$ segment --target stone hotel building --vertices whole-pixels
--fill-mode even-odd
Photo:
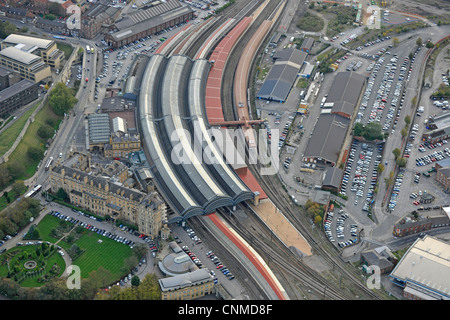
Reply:
[[[66,192],[72,204],[96,214],[103,216],[109,215],[111,217],[125,221],[133,225],[137,226],[139,232],[154,237],[158,236],[166,220],[166,207],[165,203],[156,190],[150,190],[146,193],[142,192],[138,190],[124,187],[121,181],[128,177],[126,175],[127,170],[120,170],[120,168],[111,168],[115,172],[108,177],[105,171],[95,175],[90,165],[84,166],[66,165],[57,165],[51,169],[50,178],[51,192],[56,193],[61,188]]]

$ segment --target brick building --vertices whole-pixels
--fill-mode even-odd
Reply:
[[[81,37],[88,39],[92,39],[104,31],[108,30],[108,25],[112,25],[116,19],[120,16],[121,9],[108,6],[106,1],[93,3],[81,16]]]
[[[442,186],[445,192],[450,192],[450,158],[446,158],[446,159],[436,162],[435,166],[436,170],[436,181],[440,183]]]

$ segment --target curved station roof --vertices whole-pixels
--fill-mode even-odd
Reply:
[[[225,160],[207,130],[204,102],[206,83],[211,64],[206,60],[193,60],[183,55],[174,55],[169,58],[156,54],[150,58],[143,74],[138,101],[138,106],[141,134],[144,144],[144,149],[147,154],[156,185],[174,212],[169,218],[169,223],[186,219],[193,216],[211,213],[220,207],[232,206],[242,201],[253,199],[253,194]]]

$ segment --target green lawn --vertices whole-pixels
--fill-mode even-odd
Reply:
[[[40,138],[37,132],[40,127],[44,125],[48,125],[48,121],[53,121],[55,124],[54,128],[57,128],[62,118],[55,115],[47,103],[46,103],[36,115],[35,120],[29,127],[22,140],[14,151],[10,156],[8,162],[21,163],[26,168],[23,176],[17,178],[20,180],[25,180],[31,177],[35,173],[40,160],[41,159],[33,160],[26,154],[30,146],[39,147],[44,153],[45,149],[45,143],[44,139]]]
[[[37,245],[29,245],[25,246],[15,247],[2,254],[0,257],[0,276],[6,276],[8,273],[8,265],[7,260],[8,256],[12,261],[16,259],[20,256],[25,252],[31,254],[36,251]],[[66,267],[64,260],[56,251],[47,259],[47,265],[46,270],[48,271],[52,266],[56,264],[59,268],[58,277],[62,275]],[[36,287],[44,285],[44,282],[38,282],[38,276],[31,277],[27,277],[19,284],[24,287]],[[21,265],[27,260],[20,260],[20,265]],[[28,259],[36,261],[38,259]]]
[[[63,52],[64,52],[65,59],[67,60],[70,56],[73,50],[73,49],[71,45],[59,42],[57,42],[57,48]]]
[[[111,282],[115,281],[124,275],[121,271],[125,260],[133,255],[132,250],[129,246],[117,242],[91,231],[84,229],[81,237],[74,243],[84,252],[72,262],[73,264],[79,266],[82,278],[87,278],[90,272],[97,269],[101,266],[110,271],[112,277]],[[58,240],[49,235],[51,230],[58,227],[62,220],[50,215],[48,215],[41,220],[38,226],[39,232],[43,241],[48,241],[54,243]],[[63,240],[57,244],[66,250],[74,245]],[[63,222],[72,228],[74,226],[67,222]],[[71,232],[75,233],[75,229]]]
[[[0,135],[0,156],[6,153],[5,152],[9,150],[19,135],[25,124],[34,110],[35,110],[41,101],[40,99],[38,102],[31,107],[19,118],[9,127],[3,131]]]
[[[110,271],[112,277],[111,281],[114,281],[123,276],[120,269],[124,266],[124,261],[132,255],[132,249],[128,246],[117,242],[90,231],[87,231],[87,234],[82,237],[76,242],[79,247],[86,251],[72,263],[79,266],[81,271],[81,278],[87,278],[90,272],[97,269],[101,266]],[[97,241],[101,239],[101,244]]]

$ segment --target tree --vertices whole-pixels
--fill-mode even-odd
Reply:
[[[63,200],[65,200],[69,197],[68,196],[64,189],[63,188],[59,188],[56,194],[57,197]]]
[[[398,158],[396,162],[399,167],[404,167],[406,166],[406,162],[407,162],[405,158],[403,157],[399,158]]]
[[[377,168],[377,171],[379,175],[384,171],[384,165],[381,163],[380,163]]]
[[[30,146],[27,151],[27,154],[30,159],[34,161],[36,161],[42,158],[44,153],[44,152],[41,148],[34,146]]]
[[[392,40],[393,46],[396,47],[399,43],[399,39],[396,37],[395,36]]]
[[[12,178],[6,165],[5,164],[1,164],[3,165],[0,165],[0,189],[7,187]]]
[[[411,108],[414,108],[416,106],[417,102],[417,96],[414,96],[411,101]]]
[[[136,275],[134,275],[131,279],[131,285],[135,287],[138,287],[140,284],[140,278]]]
[[[51,126],[47,125],[42,125],[44,126],[40,126],[37,131],[38,136],[42,138],[43,139],[48,139],[52,137],[54,133],[54,130]]]
[[[23,181],[18,181],[14,182],[11,189],[13,193],[17,196],[24,193],[27,189],[27,187],[25,186]]]
[[[7,167],[9,174],[13,180],[15,180],[20,177],[24,175],[25,171],[25,167],[20,163],[14,162],[10,162],[12,163],[8,163]]]
[[[405,122],[408,127],[411,122],[411,117],[408,115],[406,115],[404,119]]]
[[[12,23],[8,21],[6,21],[0,23],[0,38],[5,38],[11,34],[17,32],[17,27]]]
[[[401,153],[400,149],[396,148],[391,152],[393,153],[396,160],[397,160]]]
[[[431,41],[427,41],[426,45],[424,46],[427,48],[433,48],[434,46],[434,45]]]
[[[403,129],[402,127],[401,134],[402,138],[405,138],[407,134],[407,129],[405,126]]]
[[[417,38],[416,43],[416,45],[421,46],[422,46],[423,42],[422,43],[422,38],[418,37],[420,38]]]
[[[317,224],[319,224],[322,220],[321,216],[319,215],[315,215],[314,219],[314,223]]]
[[[61,116],[68,112],[78,101],[74,96],[72,92],[64,83],[58,82],[53,89],[48,100],[50,106],[55,114]]]

